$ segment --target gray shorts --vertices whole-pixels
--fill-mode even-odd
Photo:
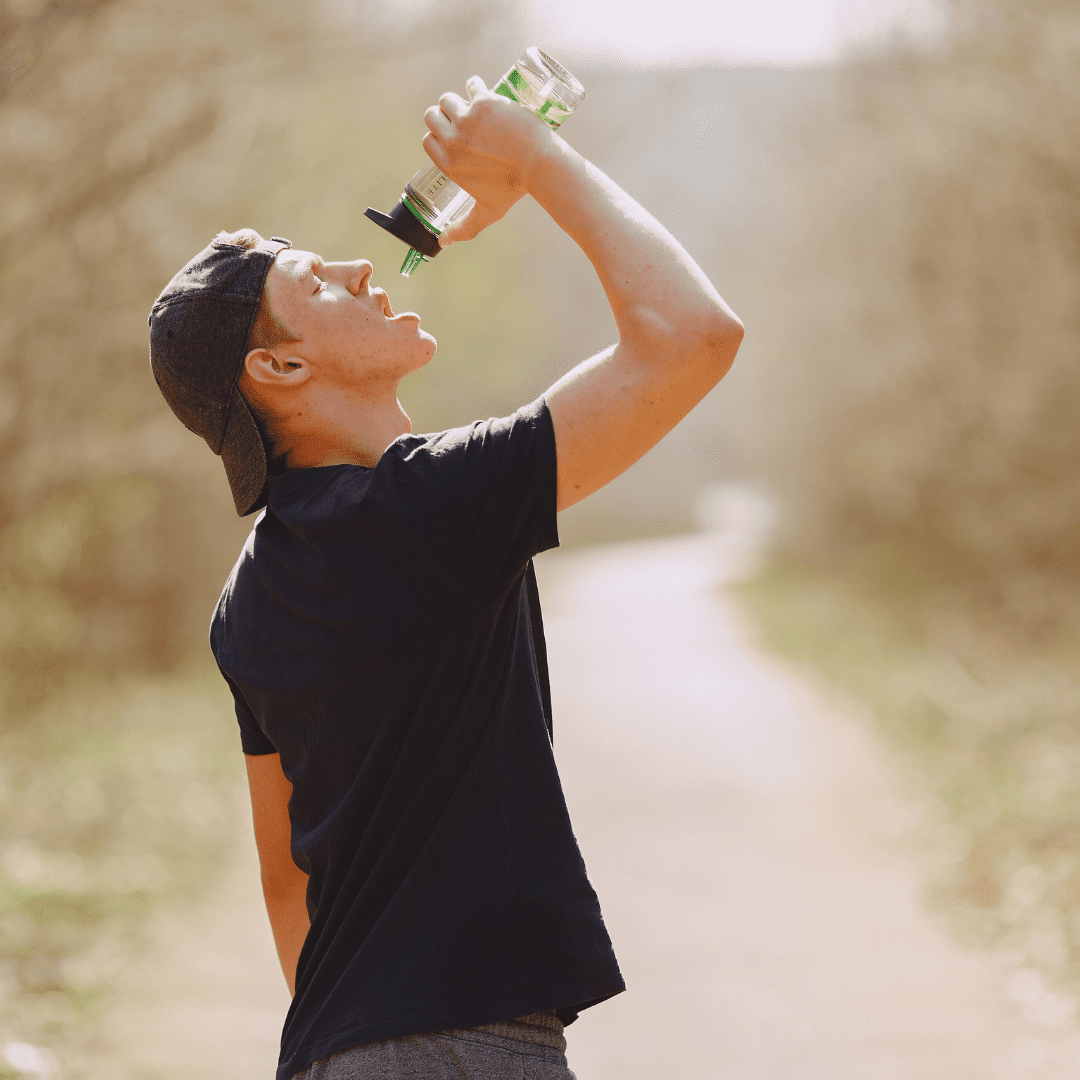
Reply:
[[[566,1063],[563,1026],[552,1011],[469,1029],[409,1036],[361,1045],[319,1060],[290,1080],[576,1080]]]

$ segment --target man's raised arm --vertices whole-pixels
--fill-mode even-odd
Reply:
[[[493,94],[475,78],[468,83],[472,102],[447,93],[425,116],[431,132],[425,139],[426,150],[443,171],[477,198],[477,205],[462,223],[444,235],[443,244],[473,237],[528,192],[586,253],[600,278],[616,321],[619,343],[579,365],[555,384],[547,395],[555,430],[558,459],[558,507],[562,510],[602,487],[624,471],[674,427],[729,370],[743,335],[742,325],[683,247],[645,210],[524,107]]]

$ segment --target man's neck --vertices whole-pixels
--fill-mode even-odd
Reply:
[[[398,437],[411,431],[411,421],[398,400],[395,386],[388,392],[371,397],[357,394],[345,396],[321,395],[310,403],[311,409],[290,419],[288,425],[286,463],[287,469],[301,469],[340,464],[375,465],[387,447]]]

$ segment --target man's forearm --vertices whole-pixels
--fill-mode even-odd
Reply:
[[[718,327],[740,332],[741,324],[691,257],[663,226],[603,173],[558,137],[551,139],[531,169],[528,184],[530,194],[587,255],[601,280],[624,344],[636,338],[647,342],[657,338],[691,342],[702,336],[715,336]]]
[[[306,903],[307,876],[298,871],[296,876],[286,885],[272,888],[264,881],[263,890],[267,911],[280,963],[291,995],[295,993],[295,981],[298,959],[310,926]]]

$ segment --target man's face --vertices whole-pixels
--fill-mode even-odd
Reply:
[[[265,290],[272,312],[301,339],[298,344],[281,347],[309,362],[319,378],[346,387],[398,379],[424,365],[436,351],[436,340],[420,327],[420,317],[411,311],[394,316],[385,291],[370,287],[372,264],[367,260],[327,263],[309,251],[286,249],[278,254],[266,279]]]

